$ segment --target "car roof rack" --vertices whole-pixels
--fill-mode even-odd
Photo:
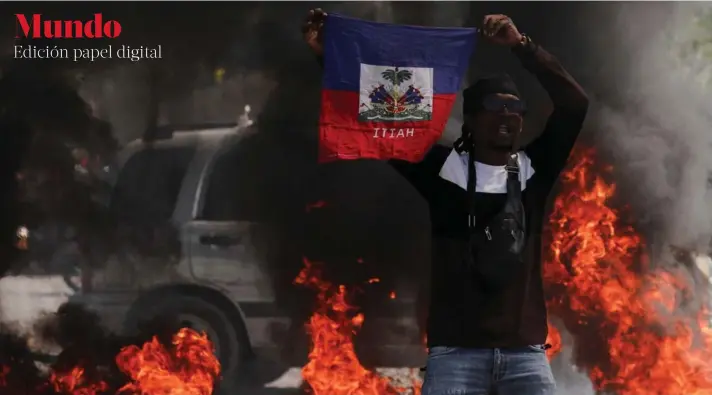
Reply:
[[[243,109],[243,113],[238,117],[236,121],[230,122],[201,123],[187,124],[175,124],[158,126],[154,134],[156,140],[169,139],[173,137],[174,133],[181,131],[206,130],[211,129],[225,129],[229,128],[244,129],[254,124],[254,121],[249,116],[251,109],[250,105],[245,105]]]
[[[175,124],[158,126],[154,135],[157,140],[169,139],[173,137],[174,133],[182,131],[202,130],[213,129],[218,129],[233,128],[237,127],[237,122],[224,122],[222,123],[206,123],[184,124]]]

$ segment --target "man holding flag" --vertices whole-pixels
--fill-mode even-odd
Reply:
[[[504,73],[482,78],[463,91],[463,131],[454,148],[433,145],[444,128],[461,77],[471,52],[476,29],[442,29],[379,24],[326,14],[320,10],[311,11],[303,30],[305,40],[318,57],[324,69],[320,134],[320,160],[369,158],[389,159],[429,202],[432,230],[431,291],[427,327],[429,353],[422,395],[460,394],[465,395],[554,395],[555,382],[546,355],[547,315],[543,291],[541,256],[541,236],[546,200],[573,147],[587,113],[588,99],[584,91],[553,56],[518,30],[507,15],[486,15],[478,35],[490,43],[506,46],[539,81],[555,105],[541,136],[520,151],[519,145],[525,105],[512,79]]]

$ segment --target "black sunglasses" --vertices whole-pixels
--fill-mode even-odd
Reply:
[[[506,109],[509,113],[524,114],[526,111],[526,106],[523,100],[512,98],[504,98],[496,96],[486,96],[482,101],[481,106],[484,110],[497,113],[502,112]]]

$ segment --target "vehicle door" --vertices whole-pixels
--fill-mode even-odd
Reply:
[[[120,169],[113,189],[109,208],[116,222],[116,232],[114,240],[115,257],[94,274],[93,282],[102,288],[150,286],[153,281],[159,281],[164,274],[160,268],[174,268],[181,254],[181,243],[178,225],[172,220],[185,178],[197,151],[193,145],[183,146],[162,145],[158,144],[154,147],[146,147],[139,150],[129,157]],[[147,264],[157,266],[149,270],[144,270]]]
[[[259,253],[255,247],[255,236],[261,230],[255,215],[259,205],[259,194],[254,186],[259,173],[249,168],[248,157],[237,139],[230,139],[229,143],[220,148],[211,162],[207,164],[197,197],[195,220],[186,225],[186,234],[190,241],[190,259],[192,273],[197,279],[214,283],[229,292],[234,299],[243,302],[253,302],[268,301],[273,299],[271,284]]]

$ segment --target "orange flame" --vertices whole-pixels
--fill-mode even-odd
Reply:
[[[312,343],[308,358],[309,362],[302,368],[302,376],[314,395],[397,395],[407,390],[393,386],[389,380],[363,367],[360,363],[354,349],[352,338],[357,333],[364,321],[364,314],[357,313],[358,309],[349,303],[347,289],[342,285],[336,286],[322,279],[319,265],[304,259],[304,267],[294,281],[295,284],[306,286],[317,291],[317,307],[306,326],[307,331],[311,337]],[[414,392],[420,390],[415,387]]]
[[[626,225],[610,201],[616,190],[615,185],[603,180],[610,167],[597,174],[594,168],[595,151],[584,150],[575,155],[574,166],[562,175],[562,191],[556,199],[551,217],[551,255],[544,267],[544,274],[550,296],[549,305],[552,313],[561,316],[568,330],[575,336],[584,336],[589,344],[576,344],[589,359],[599,361],[585,366],[596,389],[621,395],[648,395],[671,394],[700,395],[712,393],[712,333],[703,319],[707,313],[703,307],[692,318],[683,316],[676,311],[684,300],[691,297],[691,285],[672,272],[649,268],[643,240],[633,227]],[[556,346],[549,351],[560,350],[558,331],[552,329],[549,340]]]
[[[117,366],[133,380],[121,388],[119,392],[127,391],[141,394],[160,395],[210,395],[220,372],[220,365],[213,352],[212,345],[205,334],[200,334],[188,328],[182,328],[172,339],[173,350],[166,349],[155,337],[141,347],[131,346],[122,349],[116,359]]]
[[[59,374],[53,371],[50,375],[50,381],[55,391],[60,394],[83,395],[96,395],[102,393],[108,389],[107,383],[103,381],[93,382],[87,379],[82,368],[78,367],[75,367],[65,374]]]
[[[560,332],[550,323],[548,323],[548,334],[546,342],[548,344],[552,347],[546,351],[548,357],[550,361],[560,352],[562,348],[561,337]]]
[[[200,334],[188,328],[183,328],[172,338],[172,347],[168,348],[162,345],[156,337],[141,347],[133,346],[124,347],[115,358],[118,368],[129,377],[130,381],[114,393],[122,395],[211,395],[220,372],[220,365],[213,353],[213,346],[205,334]],[[70,395],[104,395],[112,392],[107,381],[100,378],[88,377],[84,369],[78,366],[64,372],[52,371],[46,383],[37,388],[36,394],[47,394],[48,389],[57,394]],[[8,375],[13,374],[9,366],[0,366],[0,393],[5,394],[8,387]]]

